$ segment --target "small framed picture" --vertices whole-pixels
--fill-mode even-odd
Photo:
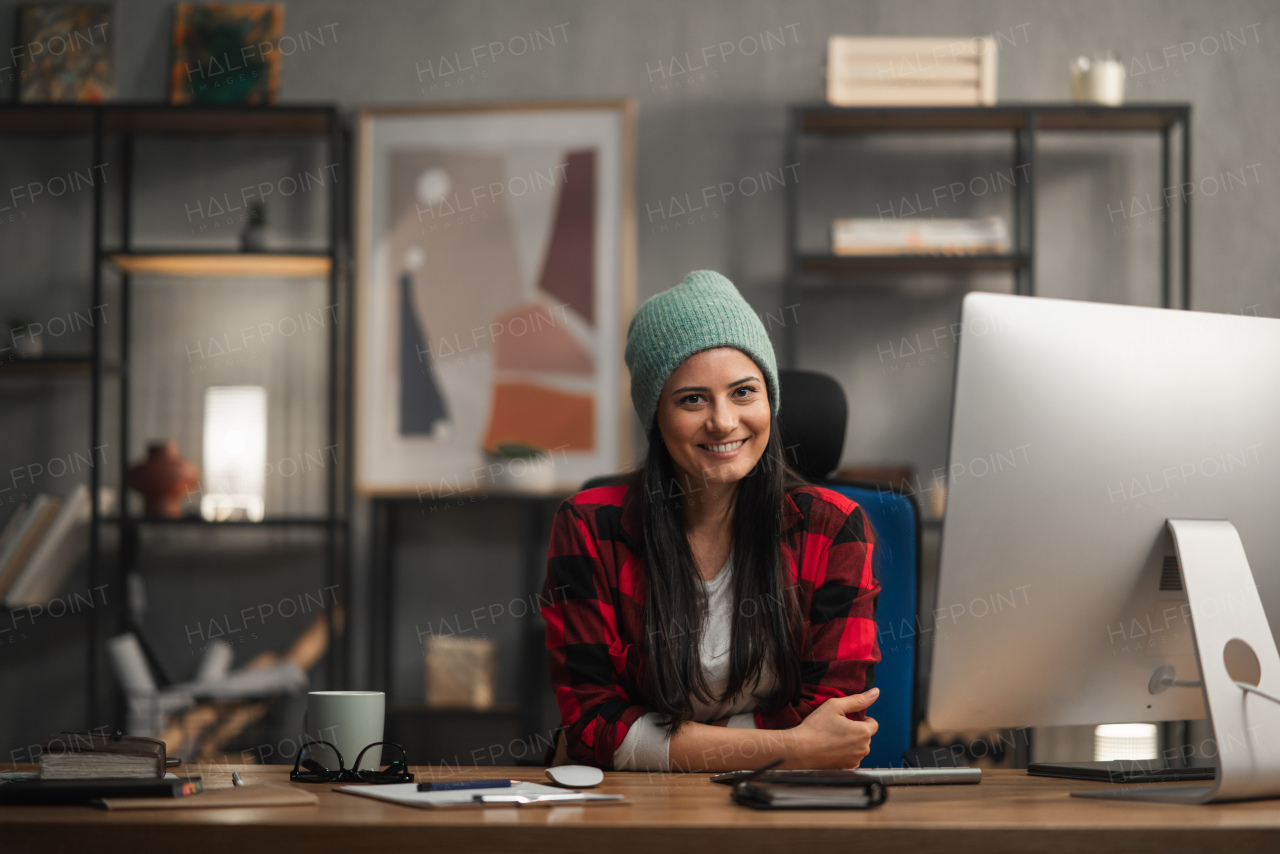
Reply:
[[[279,95],[282,59],[279,47],[283,33],[284,3],[200,3],[182,2],[176,6],[173,33],[174,55],[170,81],[170,101],[174,105],[196,103],[267,105],[276,103]]]
[[[19,102],[26,103],[97,103],[113,100],[116,94],[113,51],[117,35],[113,28],[113,12],[111,4],[22,4],[18,11],[18,43],[11,51],[11,58],[16,61],[19,73],[17,88]]]

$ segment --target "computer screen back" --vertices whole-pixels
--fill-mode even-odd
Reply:
[[[1199,679],[1187,609],[1165,524],[1167,518],[1228,519],[1239,531],[1273,634],[1280,617],[1280,320],[971,292],[963,302],[950,439],[947,495],[933,631],[928,720],[934,729],[1192,719],[1205,716],[1200,690],[1174,689],[1153,696],[1146,688],[1156,667],[1172,663],[1180,679]],[[1236,605],[1226,596],[1212,606],[1228,609]]]

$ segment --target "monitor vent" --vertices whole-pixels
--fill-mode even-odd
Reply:
[[[1176,555],[1165,555],[1163,560],[1159,586],[1159,591],[1183,591],[1183,586]]]

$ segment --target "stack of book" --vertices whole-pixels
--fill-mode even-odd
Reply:
[[[166,773],[167,761],[165,742],[156,739],[88,732],[82,733],[57,732],[41,746],[38,776],[23,775],[18,779],[0,780],[0,804],[71,804],[102,803],[104,799],[125,798],[177,798],[203,792],[203,780],[201,776],[179,777]]]
[[[45,604],[57,595],[69,574],[88,553],[88,532],[91,516],[89,488],[80,484],[67,499],[41,494],[18,509],[0,534],[0,597],[6,607],[14,608]],[[111,503],[114,492],[103,488],[101,505],[105,511]]]
[[[1003,254],[1008,252],[1010,244],[1007,226],[1000,216],[976,219],[958,218],[934,219],[896,218],[892,219],[866,218],[835,219],[832,226],[832,245],[834,254],[843,256],[917,254]]]

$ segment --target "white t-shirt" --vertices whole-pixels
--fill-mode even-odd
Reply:
[[[732,578],[732,553],[723,567],[710,581],[704,581],[708,608],[700,645],[700,658],[707,684],[715,698],[721,696],[727,684],[730,665],[731,628],[734,604]],[[614,768],[618,770],[669,770],[670,729],[658,722],[662,717],[661,713],[651,712],[643,715],[633,723],[614,756]],[[735,697],[708,704],[693,699],[693,721],[703,723],[729,716],[728,727],[755,728],[753,712],[760,701],[776,689],[776,676],[767,662],[762,677],[752,691],[749,686]]]

